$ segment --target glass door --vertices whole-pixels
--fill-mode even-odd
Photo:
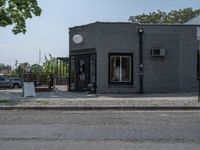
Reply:
[[[95,88],[96,86],[96,54],[85,54],[83,55],[79,55],[71,56],[70,59],[70,91],[87,91],[88,89],[88,85],[90,84],[94,85]]]
[[[81,55],[77,57],[77,90],[82,91],[88,90],[87,89],[89,82],[89,55]]]

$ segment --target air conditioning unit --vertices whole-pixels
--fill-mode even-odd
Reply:
[[[161,48],[152,48],[151,51],[151,55],[154,57],[164,57],[165,55],[165,49]]]

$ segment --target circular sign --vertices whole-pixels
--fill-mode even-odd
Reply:
[[[83,37],[82,36],[77,34],[78,35],[74,35],[73,38],[72,38],[74,43],[78,44],[82,42],[83,41]]]

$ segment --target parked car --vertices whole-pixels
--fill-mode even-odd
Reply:
[[[0,88],[11,88],[12,86],[12,85],[11,81],[7,79],[3,76],[0,76]]]
[[[23,84],[23,81],[21,79],[17,78],[11,78],[10,80],[12,88],[22,88]]]

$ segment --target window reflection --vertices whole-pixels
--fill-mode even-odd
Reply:
[[[113,82],[131,82],[131,75],[132,63],[131,65],[132,59],[131,61],[132,57],[130,56],[125,56],[111,55],[110,58],[110,81]]]

